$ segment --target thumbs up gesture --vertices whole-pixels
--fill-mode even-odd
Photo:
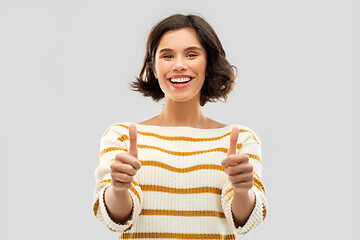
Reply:
[[[237,127],[233,127],[230,136],[230,142],[228,151],[227,156],[221,163],[224,168],[229,180],[233,186],[234,192],[241,193],[245,193],[249,191],[253,186],[253,166],[249,163],[249,159],[248,155],[244,154],[236,154],[236,148],[238,137],[239,131]]]
[[[138,153],[137,144],[137,134],[136,127],[133,123],[129,127],[129,140],[130,142],[129,151],[124,153],[118,153],[115,158],[115,161],[111,163],[110,167],[112,180],[111,182],[112,186],[115,191],[120,191],[129,189],[133,186],[131,184],[138,170],[140,169],[141,165],[140,161],[137,158]]]

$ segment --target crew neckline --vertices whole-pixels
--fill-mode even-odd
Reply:
[[[138,132],[158,134],[168,136],[179,136],[198,137],[202,138],[203,137],[215,137],[227,133],[231,132],[232,127],[236,126],[238,125],[226,125],[225,127],[208,129],[197,128],[186,126],[168,126],[152,125],[148,125],[140,124],[133,122],[123,122],[122,124],[126,126],[130,126],[130,124],[134,124],[135,125]]]
[[[187,129],[192,129],[197,131],[201,131],[218,130],[228,129],[227,128],[231,127],[231,125],[227,125],[223,127],[217,128],[199,128],[187,126],[166,126],[154,125],[150,125],[135,123],[131,123],[131,122],[128,124],[135,124],[138,128],[138,126],[142,128],[150,128],[167,129],[178,129],[182,128]]]
[[[199,134],[204,135],[202,134],[216,133],[214,134],[219,133],[231,131],[232,125],[226,125],[225,127],[217,128],[198,128],[186,126],[168,126],[152,125],[148,125],[131,122],[128,122],[128,127],[131,123],[136,125],[136,129],[140,131],[152,131],[165,133],[172,134]]]

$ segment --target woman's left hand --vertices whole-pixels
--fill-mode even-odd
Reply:
[[[225,172],[228,176],[228,178],[232,185],[235,193],[248,193],[253,186],[253,166],[249,162],[249,156],[246,154],[236,154],[236,148],[239,131],[237,127],[233,127],[231,132],[230,139],[230,143],[226,158],[221,162],[222,166],[225,168]]]

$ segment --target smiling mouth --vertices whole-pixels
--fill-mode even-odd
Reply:
[[[168,80],[173,84],[184,84],[189,82],[194,78],[188,77],[184,78],[172,78]]]

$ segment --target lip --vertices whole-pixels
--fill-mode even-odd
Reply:
[[[172,78],[194,78],[192,76],[188,75],[174,75],[169,78],[167,79],[170,80]]]
[[[188,82],[183,84],[182,83],[178,84],[174,84],[169,80],[168,80],[171,86],[176,89],[181,89],[186,87],[192,83],[193,78],[190,78],[192,79]]]
[[[168,81],[173,88],[177,89],[181,89],[186,87],[191,84],[194,78],[188,75],[175,75],[170,78],[168,78]],[[169,80],[172,78],[190,78],[190,81],[186,83],[182,84],[174,84]]]

